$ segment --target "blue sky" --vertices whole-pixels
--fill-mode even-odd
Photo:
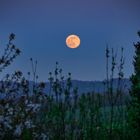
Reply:
[[[22,70],[25,74],[31,70],[30,61],[29,62],[30,57],[38,61],[38,74],[40,80],[46,80],[48,77],[48,72],[53,70],[55,66],[55,62],[58,61],[63,69],[65,73],[71,72],[73,79],[86,80],[100,80],[105,79],[105,48],[107,43],[116,50],[118,50],[122,47],[124,47],[125,65],[125,77],[129,77],[133,71],[132,61],[134,53],[133,42],[138,41],[137,32],[140,28],[140,17],[139,19],[140,11],[139,7],[140,5],[140,0],[70,0],[8,0],[0,0],[0,45],[1,51],[5,45],[8,38],[8,34],[12,32],[16,34],[16,39],[15,43],[22,51],[21,56],[4,72],[11,72],[17,69]],[[81,41],[81,46],[77,49],[70,49],[66,46],[65,41],[66,37],[70,34],[76,34],[80,37]]]

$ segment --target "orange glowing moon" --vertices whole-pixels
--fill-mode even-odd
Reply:
[[[66,44],[68,47],[73,49],[79,47],[80,43],[80,38],[76,35],[69,35],[66,39]]]

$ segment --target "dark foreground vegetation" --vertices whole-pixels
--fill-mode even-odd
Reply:
[[[140,138],[140,67],[140,42],[134,44],[136,50],[134,58],[134,64],[135,72],[131,77],[132,87],[130,90],[130,95],[124,93],[125,85],[120,84],[124,76],[123,69],[124,65],[123,48],[121,50],[121,54],[119,60],[117,55],[113,49],[106,48],[106,80],[103,82],[104,86],[104,94],[95,93],[94,91],[90,93],[85,93],[79,96],[78,93],[78,87],[74,88],[71,81],[71,72],[64,78],[62,69],[59,66],[57,62],[54,72],[49,72],[50,92],[45,93],[45,88],[46,84],[43,82],[37,83],[38,76],[36,75],[37,62],[31,58],[31,62],[32,72],[28,72],[28,78],[25,78],[21,71],[16,71],[12,74],[5,75],[0,81],[0,139],[3,140],[64,140],[139,140]],[[11,64],[16,57],[20,54],[20,50],[12,43],[15,38],[15,34],[10,34],[9,41],[0,60],[0,72],[2,73],[5,68]],[[116,70],[117,68],[118,81],[116,90],[114,90],[113,83],[114,76],[116,75]],[[32,78],[32,83],[28,80]]]

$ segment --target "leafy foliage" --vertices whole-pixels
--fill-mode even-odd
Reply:
[[[134,70],[135,70],[133,75],[131,76],[132,86],[130,93],[131,97],[130,107],[129,112],[129,121],[128,121],[131,132],[132,136],[133,134],[133,139],[140,139],[140,132],[139,134],[140,130],[140,42],[136,42],[138,43],[134,44],[135,50],[134,63],[133,61],[134,66]],[[138,32],[139,38],[140,36],[140,32]]]
[[[94,91],[90,93],[83,93],[80,97],[78,94],[78,87],[72,86],[71,73],[68,73],[65,78],[63,75],[63,70],[59,66],[58,62],[56,62],[55,69],[54,71],[49,73],[49,78],[48,78],[50,85],[50,90],[47,94],[45,91],[46,83],[42,82],[37,82],[38,78],[37,72],[37,61],[30,59],[31,63],[32,71],[28,73],[28,80],[24,76],[21,71],[16,71],[12,74],[7,74],[0,82],[0,138],[3,140],[19,139],[28,140],[92,140],[122,140],[133,139],[131,131],[133,129],[133,134],[137,135],[138,129],[139,110],[140,110],[138,101],[139,97],[139,80],[138,76],[140,73],[139,62],[139,57],[134,57],[135,59],[136,74],[132,76],[132,82],[133,84],[131,92],[132,96],[132,106],[129,110],[129,121],[127,112],[128,110],[128,106],[126,103],[126,98],[125,94],[122,89],[125,88],[125,85],[120,84],[124,76],[123,70],[124,62],[123,51],[123,47],[121,50],[121,56],[118,63],[117,60],[117,53],[115,53],[113,49],[110,50],[107,45],[106,52],[106,80],[103,82],[104,86],[104,94],[95,93]],[[12,43],[15,38],[15,34],[11,34],[9,38],[9,42],[3,56],[0,59],[0,68],[1,72],[9,65],[11,64],[16,57],[20,54],[20,50]],[[115,91],[113,86],[115,71],[118,70],[118,79],[117,88]],[[129,133],[128,129],[128,123],[130,128],[131,128]],[[32,82],[28,81],[32,76]],[[140,51],[136,52],[138,56]]]

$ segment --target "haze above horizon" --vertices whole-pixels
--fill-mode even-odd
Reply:
[[[58,0],[60,1],[52,0],[26,0],[22,1],[16,0],[8,1],[10,0],[0,0],[0,46],[1,50],[3,50],[8,40],[8,35],[12,32],[16,34],[15,45],[21,49],[22,53],[12,65],[7,69],[5,73],[13,71],[17,69],[21,70],[25,73],[31,70],[30,60],[29,62],[30,57],[38,61],[38,70],[37,70],[40,80],[47,80],[49,72],[54,70],[56,61],[60,62],[60,66],[64,71],[64,75],[71,71],[73,79],[76,79],[86,81],[102,80],[105,79],[105,51],[106,43],[108,43],[109,47],[113,47],[118,53],[118,59],[121,47],[124,47],[124,52],[125,62],[124,69],[125,77],[129,77],[133,71],[133,64],[132,66],[134,51],[133,42],[136,42],[138,39],[137,32],[140,28],[140,17],[139,19],[140,11],[140,1],[138,0],[91,0]],[[67,47],[65,41],[66,37],[71,34],[76,34],[80,37],[81,41],[80,47],[74,50]]]

